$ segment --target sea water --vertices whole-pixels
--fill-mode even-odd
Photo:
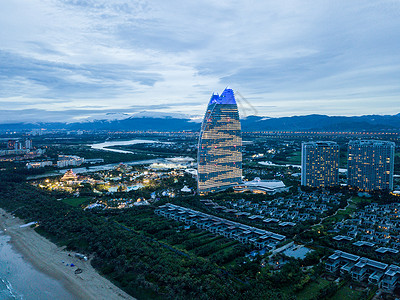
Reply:
[[[1,231],[0,232],[0,300],[16,299],[33,300],[77,299],[77,298],[68,291],[55,279],[35,269],[32,264],[25,260],[21,254],[14,249],[10,243],[10,237]]]

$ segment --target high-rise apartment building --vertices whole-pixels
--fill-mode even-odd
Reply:
[[[221,95],[213,94],[208,105],[201,127],[198,148],[198,189],[199,193],[204,193],[222,190],[232,187],[242,182],[242,147],[241,128],[238,109],[232,89],[225,89]]]
[[[32,140],[30,139],[26,139],[25,142],[25,149],[29,149],[28,150],[32,149]]]
[[[330,141],[320,141],[316,142],[308,142],[302,143],[301,166],[302,164],[301,179],[301,185],[313,187],[328,187],[338,185],[339,153],[339,147],[337,143]]]
[[[355,140],[349,142],[348,149],[348,185],[359,189],[368,191],[375,190],[393,190],[394,157],[395,143],[386,141],[372,140]]]
[[[15,144],[14,149],[17,150],[22,150],[23,148],[23,146],[21,142],[19,141],[15,141]]]

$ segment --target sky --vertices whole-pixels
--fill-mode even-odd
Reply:
[[[240,111],[242,116],[251,115],[274,117],[314,114],[340,115],[393,114],[400,113],[400,0],[311,0],[285,0],[241,1],[207,0],[192,1],[158,0],[148,1],[96,0],[2,0],[0,14],[0,123],[50,121],[63,121],[70,122],[101,118],[107,113],[131,115],[142,111],[203,115],[212,92],[221,92],[228,86],[242,96]]]

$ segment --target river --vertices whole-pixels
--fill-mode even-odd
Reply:
[[[160,143],[169,144],[172,142],[163,142],[152,140],[148,140],[132,139],[134,140],[120,141],[108,141],[100,143],[92,144],[87,145],[94,149],[122,153],[133,153],[135,152],[116,149],[108,148],[111,146],[127,145],[131,145],[145,143]],[[88,173],[93,172],[102,171],[112,169],[120,163],[113,163],[111,164],[99,165],[86,167],[82,167],[72,168],[72,171],[76,174]],[[63,174],[71,168],[62,169],[43,174],[30,176],[27,177],[28,180],[38,179],[47,177],[58,176]],[[127,162],[123,162],[124,164],[132,166],[135,165],[158,163],[165,161],[162,159],[150,159],[148,160],[135,161]]]
[[[93,144],[89,145],[92,149],[103,150],[121,153],[133,153],[135,152],[123,150],[110,148],[108,147],[115,146],[133,145],[135,144],[154,143],[158,143],[169,144],[172,142],[163,142],[151,140],[147,140],[133,139],[134,140],[120,141],[108,141],[101,143]]]
[[[93,172],[108,170],[112,169],[119,165],[121,163],[114,163],[110,164],[101,165],[85,167],[72,168],[72,172],[73,171],[76,174],[90,173]],[[38,175],[28,176],[27,179],[28,180],[38,179],[48,177],[63,175],[66,171],[71,169],[71,168],[66,168],[68,169],[62,169],[43,174]],[[135,161],[128,162],[124,162],[122,163],[129,166],[140,165],[149,165],[155,163],[160,163],[164,162],[164,159],[158,158],[160,159],[154,159]]]

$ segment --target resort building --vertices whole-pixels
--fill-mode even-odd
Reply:
[[[158,207],[154,212],[156,214],[171,219],[182,222],[190,226],[193,226],[203,230],[206,230],[217,235],[221,235],[227,238],[238,240],[241,243],[254,245],[256,248],[261,249],[267,248],[271,250],[275,248],[278,244],[286,239],[286,236],[233,221],[183,207],[169,203]]]
[[[337,250],[333,254],[329,256],[325,264],[326,270],[332,273],[340,273],[340,275],[349,274],[353,280],[360,282],[364,281],[378,286],[382,289],[388,292],[393,291],[399,282],[400,276],[400,267],[396,265],[390,265],[377,261],[373,260]]]
[[[241,128],[238,109],[232,89],[225,89],[221,95],[213,94],[208,105],[201,127],[198,148],[198,189],[199,193],[205,193],[223,190],[232,187],[241,183],[242,177],[242,147]]]
[[[28,169],[35,168],[39,168],[49,166],[53,166],[53,162],[51,161],[41,161],[39,162],[32,162],[26,163],[26,168]]]
[[[72,169],[68,170],[67,170],[65,174],[62,176],[61,181],[75,181],[77,180],[77,176],[72,170]]]
[[[390,265],[389,267],[384,274],[380,283],[380,288],[386,291],[393,291],[398,284],[400,279],[400,267],[396,265]]]
[[[25,149],[32,149],[32,140],[30,139],[26,139],[25,142]]]
[[[81,157],[73,155],[58,155],[57,167],[62,167],[75,166],[79,166],[84,163],[85,163],[85,159]]]
[[[378,190],[393,190],[394,157],[395,143],[386,141],[370,140],[356,140],[354,141],[350,141],[348,147],[348,185],[365,191]]]
[[[255,177],[254,180],[250,181],[246,181],[242,184],[234,187],[234,190],[237,192],[252,191],[250,192],[256,193],[269,194],[271,195],[282,192],[286,192],[288,191],[290,187],[287,187],[282,181],[278,180],[262,180],[258,177]]]
[[[301,163],[302,167],[301,180],[301,185],[313,187],[328,187],[338,185],[339,173],[339,147],[337,143],[330,141],[319,141],[317,142],[308,142],[302,143],[302,152]]]

